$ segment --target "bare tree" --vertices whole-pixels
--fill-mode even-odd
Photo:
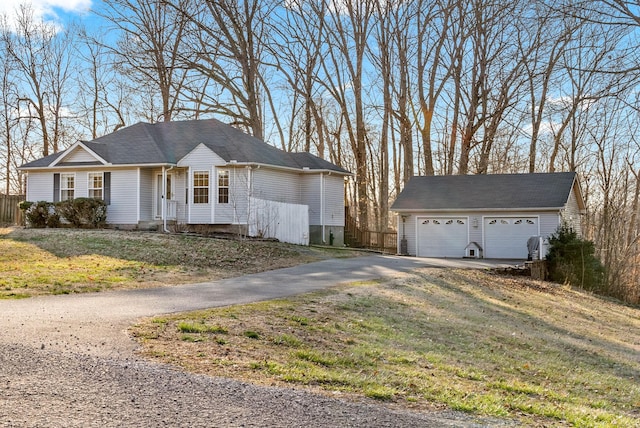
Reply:
[[[368,172],[367,133],[365,113],[364,86],[366,52],[369,45],[369,38],[371,34],[376,2],[372,0],[357,1],[353,0],[325,0],[327,7],[322,9],[333,11],[323,16],[318,16],[317,19],[326,19],[328,28],[326,41],[327,51],[322,61],[323,79],[322,83],[327,93],[331,95],[340,108],[344,124],[344,131],[348,137],[354,159],[356,176],[356,196],[359,224],[364,228],[369,227],[369,201],[367,180],[369,176]]]
[[[454,6],[452,1],[433,1],[417,0],[416,5],[415,25],[417,30],[416,75],[419,110],[417,125],[421,134],[424,162],[424,175],[435,175],[433,155],[432,129],[435,111],[440,97],[451,77],[456,58],[455,54],[448,56],[446,54],[447,43],[452,43],[451,53],[457,53],[456,43],[459,42],[459,33],[452,29],[454,18],[453,14]],[[451,59],[447,64],[446,58]],[[447,173],[451,174],[450,168]]]
[[[197,100],[202,111],[223,115],[232,119],[232,123],[241,127],[256,137],[265,139],[265,108],[269,108],[273,114],[269,117],[275,124],[282,141],[284,138],[271,94],[266,71],[266,46],[269,42],[271,14],[278,3],[259,0],[234,1],[230,0],[210,0],[195,6],[185,7],[174,1],[169,3],[185,18],[193,25],[189,40],[195,51],[193,58],[189,58],[185,61],[186,65],[196,73],[190,100]],[[198,89],[197,82],[201,84]]]
[[[475,1],[471,3],[472,10],[468,18],[470,52],[464,63],[461,76],[464,113],[464,122],[460,150],[458,173],[468,174],[471,153],[474,148],[479,147],[478,173],[487,173],[488,160],[493,144],[493,140],[508,110],[512,108],[517,101],[522,82],[523,63],[528,59],[519,54],[516,43],[521,26],[516,18],[522,14],[523,2],[497,2]]]
[[[12,189],[11,183],[13,151],[14,139],[14,133],[18,120],[18,92],[16,84],[14,80],[15,76],[14,63],[7,53],[4,43],[0,43],[0,119],[1,123],[0,132],[0,147],[3,149],[0,155],[3,165],[3,173],[4,177],[0,176],[5,181],[4,190],[4,194],[10,194]],[[2,25],[2,31],[8,31],[7,25]]]
[[[154,98],[159,95],[161,105],[159,113],[153,121],[171,121],[182,108],[180,101],[184,86],[187,72],[182,65],[185,55],[184,48],[188,21],[164,0],[139,1],[129,0],[106,0],[104,11],[100,14],[118,30],[119,36],[116,46],[110,47],[115,55],[118,67],[125,75],[129,76],[134,87],[146,89]],[[176,7],[187,9],[191,3],[190,0],[176,0]]]
[[[28,6],[21,6],[16,13],[16,27],[2,32],[3,40],[9,56],[15,63],[20,73],[21,86],[20,103],[26,107],[22,110],[39,122],[42,141],[42,155],[47,156],[51,147],[54,153],[58,151],[66,136],[63,121],[68,112],[66,106],[73,61],[71,54],[74,41],[72,31],[68,29],[59,32],[57,28],[43,21],[37,22],[34,17],[33,12]]]
[[[325,157],[327,146],[331,141],[328,137],[323,116],[320,112],[323,103],[318,83],[322,53],[322,41],[325,36],[325,21],[313,18],[326,14],[325,3],[303,0],[290,0],[282,12],[276,15],[271,30],[275,35],[269,48],[269,55],[277,66],[278,72],[282,74],[290,91],[291,113],[288,150],[296,146],[307,152],[314,148],[319,157]],[[302,141],[299,145],[294,142],[297,137]]]

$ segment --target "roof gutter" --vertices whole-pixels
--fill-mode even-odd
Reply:
[[[413,213],[454,213],[465,212],[463,213],[472,212],[522,212],[551,211],[557,211],[565,208],[563,207],[538,207],[516,208],[459,208],[437,209],[413,209],[393,208],[393,207],[389,210],[394,212]]]
[[[167,163],[141,164],[115,164],[110,163],[106,164],[84,165],[71,165],[67,166],[63,165],[31,167],[18,167],[17,169],[21,171],[49,171],[55,169],[71,169],[75,170],[86,169],[93,169],[105,167],[121,169],[142,168],[151,168],[170,167],[172,168],[177,167],[177,164]]]
[[[225,164],[225,167],[229,167],[246,166],[258,168],[262,167],[266,168],[282,170],[291,171],[295,171],[301,173],[309,174],[314,173],[323,173],[336,174],[346,176],[353,176],[354,174],[350,172],[345,172],[328,169],[324,168],[320,169],[313,169],[309,167],[296,168],[292,167],[280,166],[271,164],[252,162],[239,162],[232,160]]]

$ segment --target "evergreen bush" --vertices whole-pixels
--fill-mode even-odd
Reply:
[[[102,227],[106,222],[107,210],[105,202],[101,200],[92,198],[75,198],[75,199],[63,201],[56,204],[56,209],[59,215],[75,227]]]
[[[595,254],[595,248],[593,242],[580,238],[572,228],[564,223],[549,239],[550,247],[546,257],[549,270],[549,278],[553,281],[580,287],[590,291],[602,293],[606,292],[605,275],[605,269]]]
[[[35,228],[55,227],[59,226],[60,219],[52,203],[44,201],[32,202],[26,201],[20,204],[20,208],[24,210],[27,226]]]

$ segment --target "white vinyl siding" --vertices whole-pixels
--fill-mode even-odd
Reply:
[[[229,203],[218,203],[217,182],[217,168],[214,176],[216,179],[215,187],[216,191],[214,199],[215,205],[215,216],[214,223],[221,224],[246,224],[248,220],[249,194],[249,185],[248,168],[221,168],[229,171]]]
[[[185,222],[188,216],[187,212],[186,197],[185,191],[186,191],[188,177],[188,173],[186,169],[175,170],[174,168],[173,173],[174,188],[173,199],[176,204],[176,220],[181,222]]]
[[[64,158],[60,160],[62,163],[71,162],[96,162],[97,160],[96,158],[84,149],[80,147],[76,147],[71,153],[64,155]]]
[[[154,182],[153,178],[155,175],[153,171],[148,169],[140,169],[136,171],[139,178],[139,204],[138,221],[151,221],[153,218],[153,211],[154,207],[153,203],[154,199]],[[115,195],[114,197],[113,188],[111,197],[113,205]],[[136,182],[133,180],[132,185]]]
[[[318,174],[304,174],[300,176],[300,190],[301,197],[299,203],[309,205],[309,222],[311,225],[340,226],[344,226],[345,220],[344,191],[344,178],[341,176],[316,173]]]
[[[580,236],[582,235],[581,222],[581,217],[580,210],[577,199],[575,195],[575,191],[572,190],[565,210],[562,214],[561,220],[567,224]]]
[[[551,235],[556,232],[561,223],[560,215],[556,212],[548,212],[539,214],[540,222],[540,234],[543,238],[547,238]]]
[[[300,198],[300,175],[294,172],[288,172],[264,168],[252,169],[252,185],[251,196],[258,198],[280,202],[297,204],[301,203]]]
[[[301,196],[300,203],[308,206],[309,220],[310,225],[321,225],[321,213],[320,188],[320,174],[304,174],[300,176],[300,192]]]
[[[35,172],[31,171],[27,173],[27,185],[26,200],[31,202],[44,201],[52,202],[53,198],[54,176],[53,172]]]
[[[339,176],[324,175],[324,195],[325,199],[324,204],[324,224],[328,226],[344,226],[345,217],[344,200],[344,177]]]
[[[411,215],[407,214],[404,223],[400,214],[399,213],[397,217],[398,221],[398,250],[400,250],[400,243],[402,239],[407,239],[407,251],[409,255],[416,256],[416,235],[417,231],[416,222],[416,215]]]
[[[107,209],[107,222],[114,224],[136,224],[138,221],[138,192],[136,186],[138,182],[138,172],[135,168],[130,170],[116,170],[111,172],[111,203]],[[141,173],[141,188],[143,180],[142,179],[145,175]],[[145,207],[146,211],[151,207]],[[141,214],[143,212],[141,203]]]

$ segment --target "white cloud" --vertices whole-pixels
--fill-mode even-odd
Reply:
[[[55,24],[63,22],[68,15],[85,14],[89,12],[91,5],[91,0],[0,0],[0,15],[6,15],[11,21],[22,4],[28,4],[32,8],[35,20],[43,20]]]

